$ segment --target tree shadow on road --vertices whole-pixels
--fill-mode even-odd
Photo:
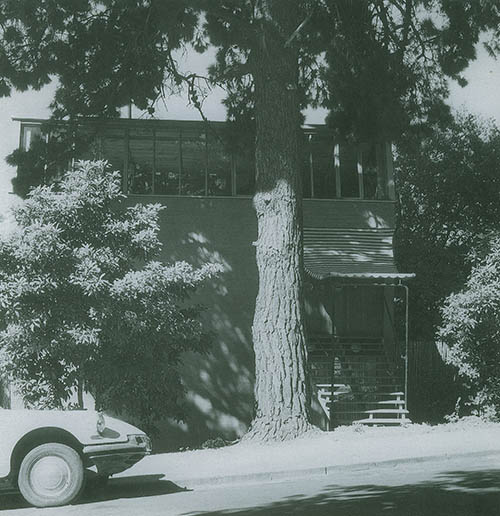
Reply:
[[[111,478],[105,487],[95,488],[86,488],[76,505],[81,505],[99,502],[130,498],[136,498],[156,496],[181,492],[188,491],[187,489],[179,486],[173,482],[164,479],[164,475],[158,474],[156,475],[150,475],[134,476],[112,479]],[[0,508],[0,515],[3,510],[9,510],[30,507],[19,495],[8,495],[2,498],[2,504]]]
[[[105,487],[94,489],[86,489],[84,493],[78,502],[79,505],[84,504],[128,498],[136,498],[156,496],[188,491],[187,489],[179,486],[173,482],[165,479],[163,474],[133,476],[111,479]]]
[[[269,516],[301,515],[314,516],[392,516],[491,516],[500,514],[500,469],[483,471],[454,471],[439,475],[433,481],[393,486],[370,484],[355,486],[329,485],[319,494],[314,496],[296,495],[269,504],[253,507],[202,513],[198,512],[184,513],[184,516]]]

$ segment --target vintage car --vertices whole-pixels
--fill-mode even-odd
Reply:
[[[0,488],[18,489],[27,502],[38,507],[60,506],[70,503],[76,499],[85,486],[86,468],[93,468],[95,478],[107,479],[110,475],[126,470],[151,452],[151,442],[146,434],[134,426],[94,411],[14,410],[0,408]]]

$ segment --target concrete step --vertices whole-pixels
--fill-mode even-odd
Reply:
[[[408,418],[369,418],[365,418],[367,419],[356,420],[352,422],[354,423],[372,425],[394,425],[411,424],[411,420]]]
[[[366,413],[373,414],[409,414],[409,411],[405,409],[387,409],[383,408],[385,409],[377,409],[367,410],[363,411]]]

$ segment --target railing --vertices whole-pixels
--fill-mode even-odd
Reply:
[[[328,420],[328,426],[338,424],[345,424],[364,417],[366,410],[374,409],[379,400],[387,398],[388,394],[402,389],[404,384],[404,375],[393,367],[393,363],[386,358],[383,340],[376,338],[343,338],[330,335],[314,335],[309,338],[309,357],[312,374],[312,378],[316,388],[316,395],[319,403]]]

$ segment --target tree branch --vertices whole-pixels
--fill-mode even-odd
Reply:
[[[314,7],[306,17],[299,25],[287,40],[285,43],[285,48],[289,47],[296,38],[300,33],[306,24],[308,23],[312,16],[314,11]]]

